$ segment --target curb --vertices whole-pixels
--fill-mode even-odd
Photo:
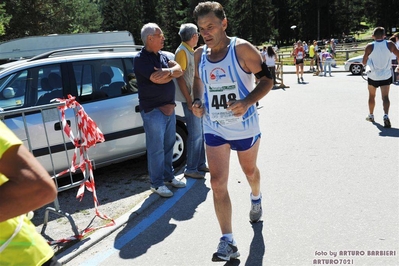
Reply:
[[[142,213],[145,209],[151,205],[161,197],[153,193],[145,198],[138,204],[128,212],[123,215],[115,220],[115,226],[100,229],[92,234],[87,238],[82,240],[56,255],[58,260],[61,264],[65,264],[70,261],[77,256],[99,242],[100,241],[111,234],[122,226]]]

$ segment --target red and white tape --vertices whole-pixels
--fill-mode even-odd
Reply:
[[[71,165],[71,168],[63,171],[55,175],[56,178],[70,172],[74,173],[77,169],[81,169],[82,173],[83,173],[85,182],[81,184],[78,190],[76,198],[82,200],[84,194],[85,188],[89,191],[93,193],[93,197],[95,209],[95,215],[105,220],[111,220],[108,224],[98,227],[84,229],[79,235],[53,241],[49,241],[50,246],[51,245],[59,243],[64,243],[75,240],[79,240],[83,238],[85,234],[94,231],[98,229],[115,225],[115,221],[106,215],[101,213],[98,209],[99,202],[96,193],[95,184],[92,166],[87,153],[88,149],[96,145],[96,143],[104,142],[104,135],[93,120],[89,117],[82,106],[77,102],[75,97],[68,95],[68,99],[57,99],[58,102],[65,103],[65,105],[58,107],[61,112],[61,119],[63,130],[75,147]],[[70,108],[76,108],[77,123],[78,131],[76,137],[73,133],[65,118],[65,110]],[[76,162],[78,151],[79,151],[79,165]],[[86,166],[90,175],[86,178],[86,173],[87,175]]]

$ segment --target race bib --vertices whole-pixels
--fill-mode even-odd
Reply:
[[[225,109],[229,106],[226,104],[230,101],[240,100],[237,83],[227,83],[225,84],[210,84],[207,95],[208,95],[209,110],[208,110],[211,121],[217,122],[222,125],[226,125],[236,123],[243,121],[242,116],[238,117],[233,115],[232,111],[227,110]]]

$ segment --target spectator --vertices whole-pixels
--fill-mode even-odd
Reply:
[[[332,76],[331,71],[331,65],[333,60],[333,56],[329,51],[323,50],[322,55],[322,61],[324,65],[324,76],[326,76],[327,72],[327,67],[328,69],[330,78]]]
[[[192,88],[194,79],[194,47],[196,47],[199,39],[199,35],[197,25],[190,23],[181,25],[179,33],[182,42],[175,52],[175,60],[181,67],[184,74],[176,79],[177,83],[176,90],[176,100],[181,101],[185,116],[188,133],[187,144],[187,161],[184,176],[194,178],[204,178],[205,174],[204,172],[208,172],[209,170],[206,165],[202,119],[195,116],[192,111],[193,92]]]
[[[275,85],[277,84],[276,77],[276,61],[278,61],[277,55],[273,49],[272,46],[268,46],[267,48],[267,52],[265,56],[266,62],[267,67],[268,67],[273,79],[273,84]]]
[[[314,40],[312,44],[310,45],[309,50],[310,63],[310,67],[309,71],[312,72],[316,71],[315,70],[314,66],[316,59],[316,55],[317,49],[316,51],[317,44],[318,43]],[[317,63],[316,64],[317,66]]]
[[[134,63],[134,68],[137,81],[140,111],[143,121],[144,128],[146,135],[146,141],[148,168],[151,182],[151,190],[163,197],[170,197],[174,195],[165,184],[180,188],[186,185],[183,181],[175,179],[172,161],[173,159],[173,150],[176,138],[175,97],[175,86],[172,79],[182,76],[181,67],[174,61],[169,59],[161,50],[163,48],[165,38],[163,32],[157,24],[153,23],[146,23],[141,30],[141,36],[144,46],[136,56]]]
[[[36,232],[36,229],[26,214],[31,211],[39,208],[51,202],[56,198],[57,190],[53,181],[45,169],[14,134],[0,120],[0,265],[35,265],[56,266],[61,265],[56,258],[53,250],[42,236]]]
[[[398,80],[398,73],[395,72],[395,69],[398,64],[398,61],[396,56],[393,52],[392,55],[392,67],[393,73],[392,80],[395,85]],[[394,44],[395,42],[395,46],[399,49],[399,34],[395,35],[392,35],[389,40],[391,40]]]

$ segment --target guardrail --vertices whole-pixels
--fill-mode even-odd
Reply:
[[[54,103],[46,105],[19,109],[18,110],[4,111],[0,112],[0,119],[7,123],[18,125],[19,127],[23,126],[23,130],[15,134],[19,137],[28,148],[30,152],[35,153],[35,148],[32,141],[40,142],[41,141],[38,137],[42,137],[47,146],[49,157],[53,170],[50,174],[57,187],[58,192],[74,187],[79,186],[87,180],[88,175],[81,180],[75,182],[71,172],[68,173],[69,177],[64,175],[63,180],[64,185],[59,184],[59,178],[56,178],[56,174],[54,164],[54,155],[51,146],[60,143],[51,143],[49,133],[49,129],[56,123],[62,124],[59,107],[65,106],[65,103]],[[57,196],[54,202],[54,207],[47,207],[45,213],[44,221],[42,231],[43,235],[48,222],[49,211],[57,215],[67,218],[75,235],[79,235],[77,227],[72,217],[69,213],[62,211]],[[35,127],[29,127],[27,120],[28,115],[40,113],[43,132],[40,136],[35,132],[31,132],[38,129]],[[65,152],[69,168],[71,168],[71,161],[68,154],[67,141],[62,130],[58,131],[62,136],[64,148],[62,152]],[[36,136],[34,140],[32,140],[32,136]],[[75,117],[77,119],[76,114]]]
[[[338,49],[336,50],[336,54],[345,54],[345,60],[347,60],[350,58],[350,54],[353,53],[361,51],[364,51],[364,47],[358,47],[356,48]],[[293,60],[292,54],[290,53],[279,53],[278,55],[279,61],[283,61],[288,58],[290,58]],[[305,58],[305,60],[310,60],[309,58]]]

